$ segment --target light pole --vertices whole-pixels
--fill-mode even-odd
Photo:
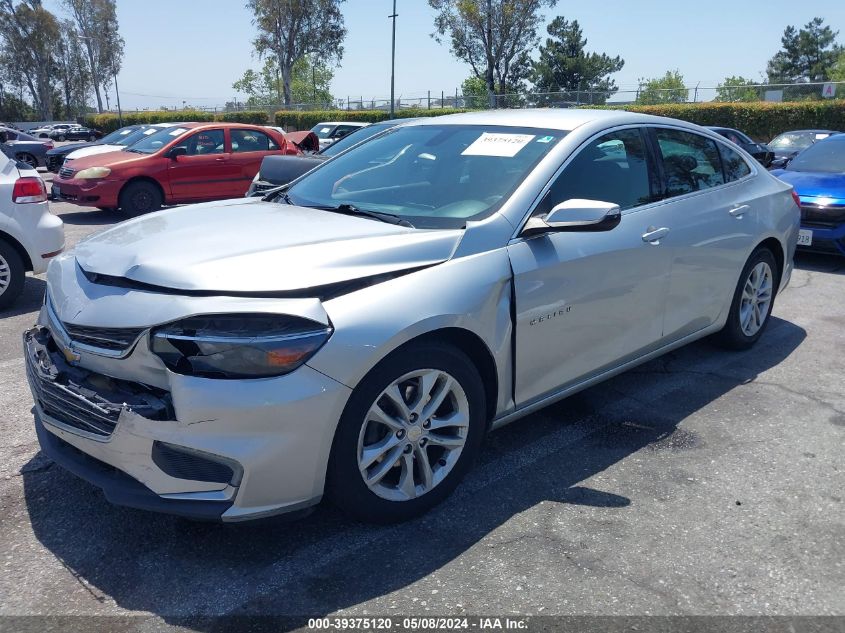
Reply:
[[[391,68],[391,90],[390,113],[390,119],[394,118],[395,110],[395,100],[394,96],[395,80],[395,46],[396,24],[396,19],[398,15],[396,11],[396,0],[393,0],[393,10],[392,15],[388,16],[392,21],[392,45]]]

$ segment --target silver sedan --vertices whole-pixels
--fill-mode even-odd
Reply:
[[[776,296],[789,283],[799,226],[799,210],[790,187],[768,174],[749,155],[712,132],[683,122],[622,112],[579,110],[523,110],[452,115],[402,124],[338,156],[268,198],[225,201],[162,211],[115,226],[89,239],[50,264],[46,301],[36,326],[24,334],[28,374],[35,400],[35,423],[43,451],[64,467],[102,488],[114,503],[207,519],[234,521],[305,510],[327,496],[353,516],[373,522],[399,521],[421,514],[448,496],[468,470],[487,432],[693,340],[712,335],[728,348],[748,349],[764,334]]]

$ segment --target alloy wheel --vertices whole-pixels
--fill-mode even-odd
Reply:
[[[739,314],[741,331],[748,337],[754,336],[760,330],[767,319],[773,296],[773,276],[772,271],[768,263],[762,261],[752,268],[743,287]]]
[[[24,154],[19,157],[19,160],[34,169],[36,169],[38,165],[37,159],[33,156],[29,154]]]
[[[365,417],[359,436],[357,454],[359,471],[369,489],[379,497],[393,501],[404,501],[416,498],[428,492],[444,480],[454,468],[466,443],[470,420],[468,399],[460,383],[446,371],[432,369],[420,369],[404,375],[392,383],[378,396]]]
[[[0,256],[0,295],[3,295],[10,285],[11,283],[11,270],[9,264],[1,254]]]

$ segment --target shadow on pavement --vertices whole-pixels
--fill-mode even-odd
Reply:
[[[37,312],[40,308],[44,300],[44,295],[46,288],[46,282],[38,277],[27,276],[22,294],[18,298],[13,305],[5,309],[0,309],[0,319],[17,316],[32,312]]]
[[[115,224],[128,219],[130,217],[118,211],[109,211],[92,208],[88,210],[68,212],[64,212],[60,214],[62,221],[67,224],[76,225],[102,225]]]
[[[817,272],[845,274],[845,256],[831,254],[802,251],[798,251],[794,257],[795,269]]]
[[[601,508],[603,522],[617,522],[628,513],[637,513],[638,499],[589,488],[582,482],[641,450],[670,451],[682,469],[684,451],[695,450],[701,445],[695,434],[679,425],[692,414],[785,360],[807,336],[804,330],[776,317],[755,349],[739,353],[716,350],[706,341],[692,344],[574,396],[490,435],[476,467],[449,500],[421,519],[390,527],[361,525],[324,506],[305,519],[289,524],[278,520],[238,525],[193,524],[174,518],[113,507],[95,489],[52,465],[23,473],[25,497],[35,535],[98,600],[113,599],[121,609],[155,613],[171,623],[197,630],[235,630],[237,620],[215,620],[213,616],[326,614],[401,590],[454,561],[509,521],[521,521],[520,514],[541,503],[576,504]],[[565,531],[547,526],[566,547],[579,547]],[[643,395],[650,391],[662,394],[658,401]],[[512,528],[521,536],[527,528],[518,523]],[[304,627],[306,617],[293,623]]]

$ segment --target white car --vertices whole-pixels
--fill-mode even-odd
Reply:
[[[319,149],[322,150],[336,141],[359,128],[367,126],[371,124],[364,122],[357,122],[348,121],[344,122],[320,122],[310,130],[315,133],[319,140]]]
[[[138,129],[132,130],[117,142],[113,144],[96,144],[81,148],[70,153],[65,160],[65,165],[70,161],[85,157],[116,151],[120,151],[140,140],[146,136],[150,135],[162,129],[182,125],[182,123],[176,122],[169,122],[150,125]]]
[[[62,220],[49,212],[45,183],[35,170],[15,161],[0,152],[0,309],[10,306],[22,291],[26,272],[31,271],[37,274],[45,272],[50,259],[61,253],[64,246],[64,233]]]

